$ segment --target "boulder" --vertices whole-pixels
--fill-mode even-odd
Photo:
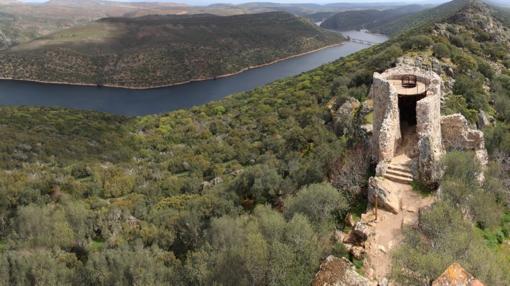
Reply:
[[[355,221],[352,214],[350,213],[346,216],[345,221],[346,226],[351,227],[353,227],[355,225]]]
[[[483,283],[475,278],[469,273],[458,263],[454,263],[448,267],[434,282],[433,280],[432,286],[454,286],[452,285],[459,286],[483,286]]]
[[[312,286],[375,286],[378,284],[371,281],[357,272],[354,266],[351,262],[344,258],[339,258],[332,256],[328,256],[324,262],[320,266],[318,273],[316,274],[312,283]]]
[[[356,223],[353,230],[353,233],[364,241],[368,239],[368,237],[372,235],[373,233],[373,232],[370,226],[367,224],[361,221],[360,221]]]
[[[355,258],[355,259],[360,260],[364,259],[366,253],[364,248],[360,246],[353,246],[350,250],[351,255]]]
[[[398,214],[400,209],[400,200],[398,194],[398,190],[392,189],[391,184],[392,183],[381,177],[371,177],[369,180],[369,185],[368,196],[369,202],[373,205],[375,205],[375,201],[377,197],[377,203],[379,208],[384,209],[393,213]]]
[[[365,241],[373,234],[373,230],[372,229],[367,223],[360,221],[358,221],[354,226],[350,233],[346,236],[343,239],[343,243],[346,244],[351,244],[357,246],[363,246]]]
[[[481,110],[478,115],[478,123],[477,125],[479,129],[482,129],[486,127],[491,125],[491,123],[488,116],[487,115],[483,110]]]
[[[377,164],[376,169],[376,176],[383,177],[386,173],[388,169],[389,165],[389,163],[385,161],[381,161]]]

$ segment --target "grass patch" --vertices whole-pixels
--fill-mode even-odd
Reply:
[[[415,180],[411,183],[411,184],[413,191],[417,192],[418,193],[422,196],[425,197],[431,195],[433,191],[432,189],[428,187],[423,183],[419,181]]]

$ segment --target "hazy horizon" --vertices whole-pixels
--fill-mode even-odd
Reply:
[[[305,3],[310,4],[320,4],[343,3],[436,3],[443,3],[451,0],[348,0],[344,1],[332,0],[266,0],[158,0],[110,0],[108,1],[123,2],[165,2],[180,3],[190,5],[201,5],[220,4],[218,3],[227,4],[239,4],[257,2],[268,2],[272,3],[293,4],[301,4]],[[48,0],[21,0],[21,2],[28,2],[39,3],[48,2]]]

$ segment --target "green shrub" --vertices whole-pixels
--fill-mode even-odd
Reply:
[[[449,58],[451,53],[449,48],[446,44],[442,43],[438,43],[433,46],[433,55],[438,58]]]
[[[418,50],[422,50],[426,49],[431,46],[434,42],[430,37],[423,35],[416,35],[418,36],[413,36],[409,37],[406,41],[402,43],[402,48],[405,50],[412,50],[410,49]]]
[[[484,83],[484,77],[480,74],[474,73],[469,76],[462,74],[456,77],[456,80],[453,89],[454,94],[459,95],[465,97],[469,107],[476,109],[483,110],[488,110],[489,106],[488,100],[486,92],[483,87]]]
[[[458,71],[462,73],[466,73],[477,69],[477,63],[475,59],[471,56],[465,53],[461,52],[454,55],[453,60],[453,61],[457,66]]]
[[[324,227],[330,227],[333,222],[332,218],[342,219],[345,215],[349,206],[345,197],[337,190],[328,183],[321,183],[308,186],[299,191],[296,195],[285,200],[284,204],[285,208],[284,214],[288,219],[298,213],[305,215],[313,225],[319,228]]]

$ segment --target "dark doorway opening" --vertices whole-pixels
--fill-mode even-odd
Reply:
[[[406,95],[408,96],[399,96],[398,101],[400,121],[402,127],[407,126],[411,127],[417,125],[416,114],[416,110],[417,102],[423,98],[423,95],[416,95],[412,96]]]
[[[401,132],[402,137],[399,143],[397,150],[397,154],[405,154],[412,158],[417,155],[417,148],[418,138],[416,132],[417,118],[416,107],[419,100],[423,99],[425,95],[400,95],[398,98],[399,115]]]

